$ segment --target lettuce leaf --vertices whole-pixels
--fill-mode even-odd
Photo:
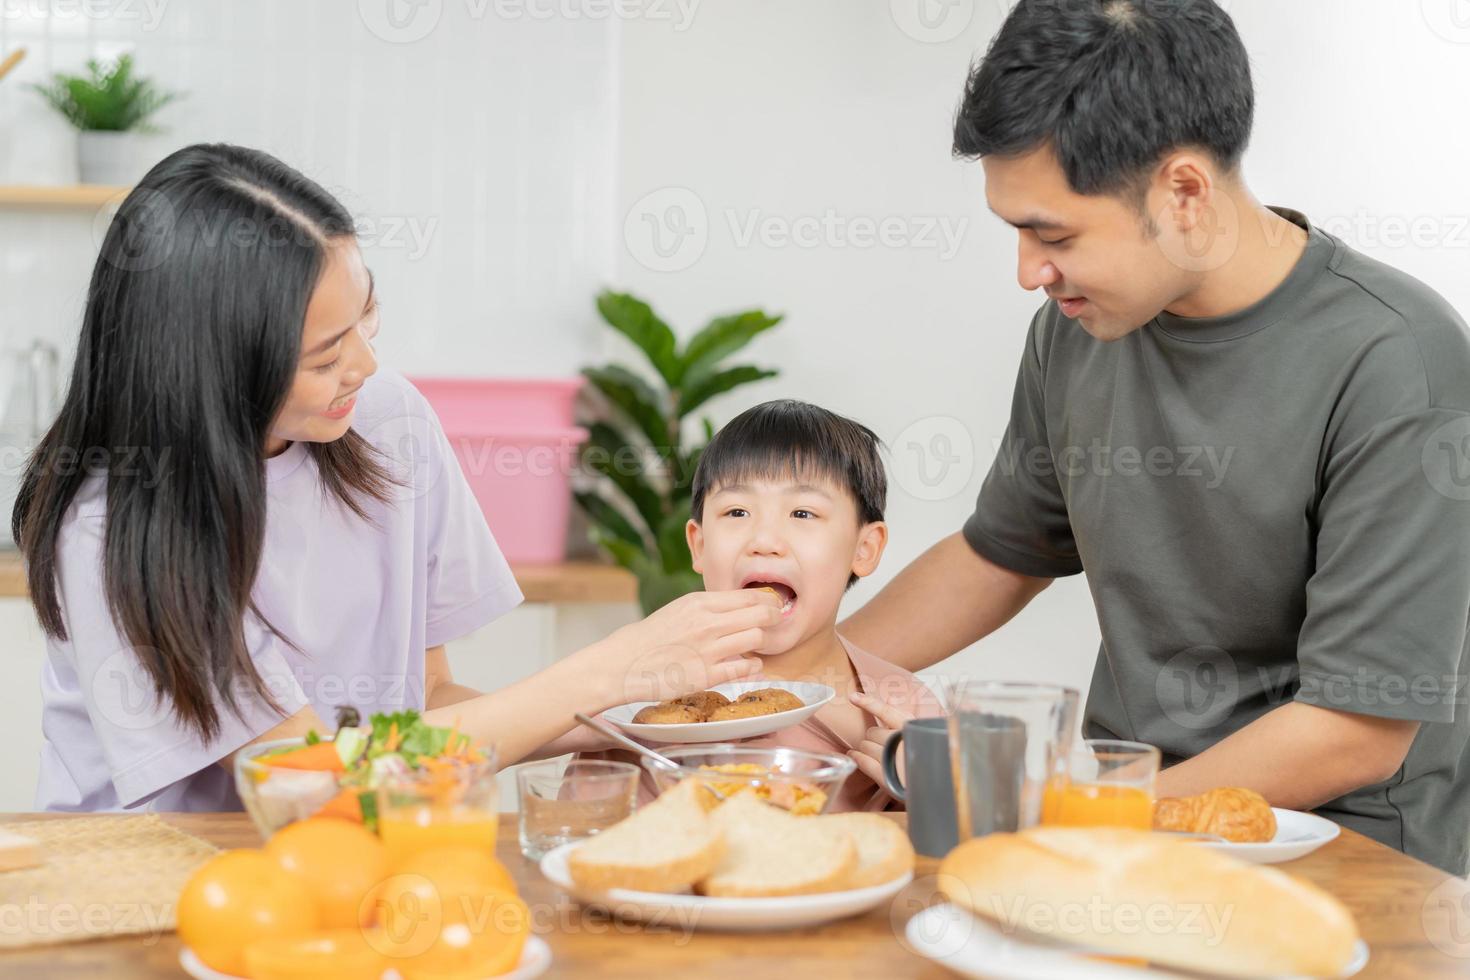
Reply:
[[[384,744],[395,725],[400,738],[396,750],[411,765],[416,765],[420,756],[439,756],[445,751],[450,733],[449,729],[432,726],[424,722],[417,711],[405,710],[388,714],[383,713],[375,714],[371,717],[373,755],[388,751]]]

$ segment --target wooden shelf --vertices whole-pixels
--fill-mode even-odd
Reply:
[[[543,565],[513,565],[513,571],[528,603],[557,604],[619,603],[636,601],[636,580],[632,574],[621,568],[588,561]],[[29,595],[21,556],[14,551],[0,552],[0,597],[23,598]]]
[[[26,207],[99,208],[126,194],[130,188],[121,186],[95,185],[70,185],[54,186],[32,185],[0,185],[0,207]]]
[[[546,565],[513,565],[512,570],[528,603],[557,603],[564,604],[637,602],[637,580],[631,573],[622,568],[588,561]]]

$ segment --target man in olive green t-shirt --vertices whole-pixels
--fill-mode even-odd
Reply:
[[[1291,210],[1261,207],[1239,172],[1254,107],[1247,57],[1229,16],[1209,0],[1020,0],[969,82],[955,127],[956,152],[982,159],[990,208],[1019,231],[1019,281],[1050,296],[1030,324],[1005,439],[963,531],[924,554],[842,628],[856,642],[914,671],[929,666],[1006,622],[1054,578],[1085,572],[1103,633],[1083,721],[1086,736],[1145,740],[1165,753],[1159,795],[1188,795],[1221,785],[1253,787],[1277,806],[1312,810],[1457,875],[1470,866],[1470,714],[1464,703],[1470,596],[1470,335],[1462,318],[1426,285],[1354,251]]]

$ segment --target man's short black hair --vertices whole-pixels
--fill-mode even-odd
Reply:
[[[714,436],[699,458],[692,484],[691,515],[696,522],[702,522],[705,497],[720,488],[752,479],[773,480],[784,478],[820,479],[834,484],[854,498],[861,524],[883,521],[888,481],[881,456],[881,441],[868,427],[813,404],[797,400],[784,399],[765,402],[737,415]],[[849,578],[849,586],[858,580],[855,575]]]
[[[1227,172],[1236,170],[1249,140],[1255,110],[1249,58],[1231,17],[1212,0],[1018,0],[984,57],[970,74],[954,127],[954,152],[958,157],[1019,156],[1049,144],[1076,193],[1136,195],[1140,203],[1149,170],[1169,152],[1186,146],[1206,149]]]

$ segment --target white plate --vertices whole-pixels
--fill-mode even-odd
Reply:
[[[498,976],[493,980],[532,980],[546,972],[552,961],[551,949],[539,936],[529,935],[526,941],[521,958],[515,970]],[[179,958],[180,965],[189,976],[202,980],[241,980],[232,975],[221,973],[205,965],[189,947],[182,947]],[[395,969],[388,969],[383,975],[382,980],[401,980],[400,974]]]
[[[934,961],[963,976],[991,980],[1163,980],[1167,978],[1203,978],[1210,975],[1195,973],[1180,974],[1161,968],[1134,968],[1095,959],[1078,949],[1008,934],[994,924],[950,904],[940,904],[926,909],[910,919],[904,931],[904,943],[912,952]],[[1350,965],[1338,978],[1349,978],[1362,970],[1370,958],[1367,944],[1360,940]]]
[[[811,895],[774,898],[741,898],[707,897],[686,893],[674,894],[615,889],[600,893],[579,889],[573,881],[568,868],[568,853],[583,842],[576,842],[556,848],[544,856],[539,866],[546,878],[585,904],[603,907],[622,917],[639,920],[668,929],[692,930],[757,931],[787,930],[824,923],[864,913],[886,903],[913,879],[912,871],[886,884],[866,888]]]
[[[757,717],[710,722],[679,724],[635,724],[631,720],[643,707],[660,702],[644,701],[621,705],[604,711],[600,717],[630,735],[648,742],[667,743],[709,743],[749,738],[772,733],[803,722],[835,696],[833,688],[817,683],[765,680],[725,683],[709,688],[733,700],[750,691],[771,688],[787,690],[805,703],[802,708]]]
[[[1314,851],[1338,837],[1341,827],[1332,821],[1313,814],[1273,807],[1277,823],[1276,833],[1271,841],[1258,843],[1198,842],[1202,845],[1251,863],[1272,864],[1294,860]]]

